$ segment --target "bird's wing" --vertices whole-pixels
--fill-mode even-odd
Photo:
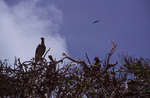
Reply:
[[[97,20],[92,23],[94,24],[100,21],[101,20]]]
[[[40,52],[41,52],[41,56],[45,53],[46,47],[45,45],[40,48],[42,48]]]
[[[36,50],[35,54],[39,54],[40,49],[41,47],[41,45],[39,44],[36,49]]]
[[[46,47],[47,46],[39,44],[37,48],[36,49],[35,55],[39,55],[41,58],[44,53],[45,53]]]

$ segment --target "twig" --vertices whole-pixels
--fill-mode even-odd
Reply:
[[[109,64],[110,56],[112,56],[112,54],[113,54],[115,50],[117,45],[113,42],[115,41],[110,41],[110,43],[113,43],[112,49],[110,51],[107,55],[108,55],[106,67],[103,71],[104,74],[109,68],[114,66],[118,64],[118,62],[117,62],[113,64]],[[106,55],[106,57],[107,57],[107,56]],[[106,64],[106,61],[105,62]]]
[[[126,90],[127,92],[128,86],[127,82],[124,82],[125,87],[125,91],[124,89],[123,94],[125,94]]]
[[[46,55],[50,50],[50,48],[49,48],[44,55],[43,57],[44,59]]]
[[[102,73],[105,73],[109,68],[113,67],[119,63],[117,61],[116,63],[107,65],[105,69],[104,69]]]
[[[91,65],[91,63],[88,57],[87,53],[85,53],[87,59],[90,65]]]
[[[117,45],[113,42],[115,41],[112,41],[108,42],[113,44],[112,48],[109,53],[108,56],[107,61],[107,65],[109,65],[109,60],[111,55],[112,57],[112,53],[113,54],[115,50]]]
[[[141,87],[138,92],[142,91],[144,89],[145,85]]]
[[[79,61],[75,60],[68,56],[64,53],[62,55],[66,57],[64,58],[67,58],[72,61],[77,63],[81,63],[81,61]]]

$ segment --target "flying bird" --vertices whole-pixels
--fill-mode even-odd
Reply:
[[[97,23],[101,20],[97,20],[93,22],[93,24]]]
[[[41,37],[41,44],[38,45],[36,49],[35,56],[35,66],[41,57],[42,59],[43,54],[45,53],[46,47],[44,43],[44,39],[45,38]]]

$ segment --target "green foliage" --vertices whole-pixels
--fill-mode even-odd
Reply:
[[[129,74],[133,74],[136,79],[146,79],[150,78],[150,67],[149,62],[150,60],[149,59],[139,58],[141,59],[136,58],[123,56],[124,62],[123,66],[125,71],[127,71],[131,73]]]

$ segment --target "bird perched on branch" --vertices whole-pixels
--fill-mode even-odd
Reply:
[[[100,58],[96,57],[94,59],[95,63],[92,64],[91,67],[93,71],[99,71],[101,67],[101,66],[100,62],[103,62],[98,59]]]
[[[53,59],[52,55],[50,55],[48,56],[51,61],[50,64],[51,65],[49,71],[50,72],[55,72],[56,70],[56,64],[53,63],[57,62]]]
[[[38,45],[36,49],[35,56],[35,66],[41,57],[42,59],[43,54],[45,53],[46,47],[44,43],[44,39],[45,38],[41,37],[41,44]]]

